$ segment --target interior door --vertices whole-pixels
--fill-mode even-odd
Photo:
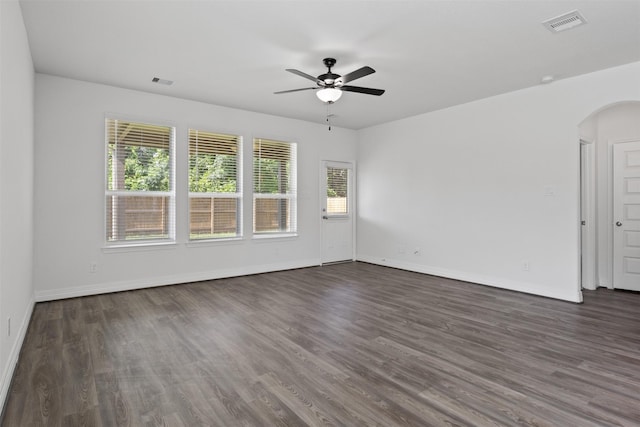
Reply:
[[[613,145],[613,271],[613,287],[616,288],[640,291],[640,141],[618,143]]]
[[[353,164],[348,162],[323,161],[321,167],[320,192],[322,197],[321,208],[321,223],[322,247],[321,260],[322,264],[354,260],[354,232],[353,221],[355,204],[353,194],[355,176]]]

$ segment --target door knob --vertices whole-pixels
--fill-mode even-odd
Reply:
[[[618,221],[615,225],[619,227],[622,226],[622,222]]]
[[[328,218],[328,216],[324,215],[323,214],[322,219],[323,219],[327,220]]]

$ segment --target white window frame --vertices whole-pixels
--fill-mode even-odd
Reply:
[[[293,142],[264,138],[254,138],[252,145],[252,176],[254,181],[252,185],[252,224],[253,238],[265,238],[294,237],[298,235],[297,212],[297,143]],[[285,193],[259,193],[255,191],[255,163],[256,159],[255,152],[255,145],[256,141],[266,141],[289,145],[290,155],[289,161],[290,167],[288,179],[289,191]],[[256,201],[260,199],[284,199],[288,200],[289,212],[289,230],[260,231],[256,231]]]
[[[188,212],[188,239],[189,243],[196,243],[216,242],[230,240],[241,240],[243,237],[243,144],[243,137],[239,135],[223,134],[219,132],[207,131],[200,128],[190,127],[187,136],[187,152],[188,172],[191,166],[190,163],[191,159],[190,148],[190,132],[195,131],[220,135],[236,137],[237,141],[236,166],[236,193],[207,192],[188,192],[189,203],[187,208]],[[199,238],[191,238],[191,198],[235,198],[237,202],[236,221],[236,236]],[[188,187],[190,184],[190,176],[188,176]]]
[[[329,198],[326,193],[323,195],[326,212],[324,214],[329,217],[337,219],[344,218],[348,218],[352,216],[353,205],[352,194],[353,167],[350,164],[334,162],[325,162],[324,167],[326,172],[330,169],[339,169],[347,171],[347,177],[346,186],[347,196],[345,202],[346,212],[339,212],[335,213],[330,211],[328,206]],[[324,187],[326,191],[329,187],[329,183],[326,182]],[[324,178],[328,179],[328,173]]]
[[[103,209],[104,218],[103,223],[104,228],[103,233],[106,248],[149,246],[176,244],[176,181],[175,177],[176,137],[176,128],[173,124],[158,120],[152,120],[128,117],[116,114],[106,114],[104,120],[104,149],[104,165],[105,193]],[[169,191],[136,191],[120,189],[116,190],[109,190],[109,128],[107,123],[112,120],[147,125],[166,127],[170,129],[169,150],[169,164],[170,168],[169,185]],[[167,216],[168,226],[168,236],[159,238],[108,240],[108,234],[107,197],[118,196],[132,197],[136,196],[147,197],[169,197],[169,203]],[[112,229],[116,222],[112,220]]]

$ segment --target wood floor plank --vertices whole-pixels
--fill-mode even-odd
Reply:
[[[78,341],[63,345],[62,354],[61,390],[63,401],[62,410],[65,415],[71,415],[78,414],[80,419],[92,418],[91,414],[98,403],[93,372],[87,339],[82,339]]]
[[[5,427],[28,426],[385,426],[578,426],[583,427],[640,426],[640,294],[610,290],[584,291],[584,304],[576,304],[362,263],[341,264],[71,299],[37,304],[31,318],[0,426]]]

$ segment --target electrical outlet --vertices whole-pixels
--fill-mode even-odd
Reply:
[[[96,262],[91,262],[89,265],[89,272],[92,273],[97,273],[98,269],[98,266]]]
[[[529,271],[530,269],[530,265],[529,261],[524,261],[522,265],[523,272],[524,271]]]

